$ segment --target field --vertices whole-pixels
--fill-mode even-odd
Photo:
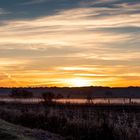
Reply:
[[[140,140],[140,105],[104,105],[98,104],[100,105],[82,104],[83,105],[77,104],[65,104],[53,103],[49,104],[45,103],[31,104],[9,103],[4,103],[2,102],[0,106],[0,116],[3,120],[26,127],[33,129],[40,129],[46,131],[46,130],[51,132],[63,136],[59,139],[72,140],[100,140],[104,139],[113,140]]]

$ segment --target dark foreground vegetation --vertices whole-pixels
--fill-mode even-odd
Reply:
[[[0,119],[0,140],[62,140],[63,138],[58,135],[53,134],[47,131],[40,130],[36,129],[32,129],[17,125],[10,123]]]
[[[49,103],[31,104],[27,104],[1,103],[0,108],[0,117],[5,120],[10,122],[31,128],[35,128],[39,129],[48,130],[51,132],[59,134],[65,138],[65,140],[101,140],[105,139],[110,140],[140,140],[140,111],[139,107],[120,107],[98,106],[94,107],[89,105],[64,104],[58,104],[50,102]]]

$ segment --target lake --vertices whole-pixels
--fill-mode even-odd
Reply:
[[[89,103],[98,104],[102,103],[103,104],[126,104],[130,103],[130,100],[129,99],[117,98],[96,98],[91,100],[83,99],[54,99],[53,101],[57,102],[58,103],[65,103],[63,104],[67,103],[82,104]],[[0,102],[6,102],[21,103],[38,103],[44,101],[42,98],[26,98],[28,99],[22,98],[23,99],[19,98],[0,98]],[[131,101],[131,103],[138,104],[140,104],[140,99],[132,98]]]

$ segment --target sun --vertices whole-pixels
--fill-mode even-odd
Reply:
[[[86,79],[78,78],[72,78],[74,79],[70,79],[70,85],[74,87],[79,87],[90,86],[91,84],[90,80]]]

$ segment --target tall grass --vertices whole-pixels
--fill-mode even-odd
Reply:
[[[110,140],[139,140],[140,138],[140,111],[134,111],[136,110],[128,111],[127,111],[123,109],[119,110],[115,110],[111,109],[107,110],[100,109],[96,109],[90,106],[64,105],[46,105],[48,104],[42,105],[43,104],[37,105],[32,105],[28,104],[28,105],[17,104],[13,105],[9,104],[3,104],[0,108],[0,116],[1,118],[13,123],[22,125],[27,127],[34,128],[42,129],[51,131],[51,132],[60,134],[65,137],[66,140],[101,140],[105,139]]]

